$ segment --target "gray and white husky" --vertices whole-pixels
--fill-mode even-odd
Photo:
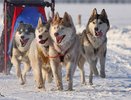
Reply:
[[[81,56],[79,64],[79,69],[80,67],[82,74],[83,72],[82,77],[82,82],[85,82],[84,73],[84,69],[83,67],[86,60],[88,61],[90,68],[89,83],[92,84],[93,74],[98,75],[98,71],[96,67],[97,62],[99,59],[100,63],[100,76],[103,78],[105,78],[106,74],[105,76],[105,64],[106,56],[107,46],[106,48],[107,43],[107,39],[106,35],[108,30],[109,30],[110,26],[109,22],[108,17],[105,10],[103,9],[101,12],[101,14],[98,14],[96,8],[94,8],[94,9],[91,16],[90,17],[85,30],[83,31],[82,35],[81,40],[83,47],[84,54],[85,56],[83,57]]]
[[[78,62],[78,58],[80,50],[80,43],[79,38],[76,34],[76,30],[73,23],[71,16],[66,12],[65,12],[64,16],[61,18],[58,13],[56,13],[51,23],[50,28],[50,35],[53,41],[54,47],[50,47],[49,54],[50,62],[53,74],[58,90],[62,90],[63,89],[62,80],[61,63],[62,61],[66,68],[66,78],[68,82],[68,90],[72,90],[73,88],[73,75],[76,68]]]
[[[42,88],[45,89],[45,81],[48,80],[46,81],[51,82],[53,77],[52,78],[52,73],[51,68],[49,62],[48,54],[49,50],[49,46],[51,43],[50,34],[49,36],[49,32],[50,20],[47,24],[43,24],[42,21],[41,16],[38,21],[38,24],[35,31],[35,38],[32,42],[29,50],[28,56],[30,61],[31,67],[32,67],[34,76],[37,86],[38,89]]]
[[[16,70],[16,74],[20,80],[22,85],[23,84],[25,83],[25,77],[26,73],[26,71],[27,73],[30,68],[29,61],[27,55],[28,49],[29,51],[30,45],[31,43],[34,38],[34,34],[35,30],[32,26],[33,25],[22,23],[24,22],[20,22],[20,23],[15,33],[15,35],[13,39],[13,43],[12,52],[11,61],[13,65],[14,67],[15,65]],[[24,66],[24,68],[23,72],[21,72],[21,68],[20,66],[22,62]]]

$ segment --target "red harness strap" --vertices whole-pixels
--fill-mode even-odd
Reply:
[[[56,58],[62,56],[61,54],[57,54],[59,55],[52,56],[48,56],[48,58]]]
[[[66,56],[59,53],[57,54],[59,55],[52,56],[48,56],[48,58],[58,58],[59,57],[61,62],[65,61],[64,60],[64,56]]]

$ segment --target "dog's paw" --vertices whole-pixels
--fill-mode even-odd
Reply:
[[[42,89],[43,88],[44,89],[45,88],[43,84],[39,84],[37,87],[38,89]]]
[[[19,83],[22,85],[23,85],[26,83],[24,82]]]
[[[38,88],[38,86],[36,90],[39,92],[46,91],[46,89],[42,87],[43,88]]]
[[[41,85],[40,85],[36,88],[41,89],[44,87]]]
[[[104,75],[100,75],[101,78],[106,78],[106,76]]]
[[[88,83],[91,85],[93,85],[93,83]]]
[[[93,85],[93,83],[91,82],[88,83],[91,85]]]
[[[85,82],[81,82],[81,84],[82,86],[88,84]]]
[[[70,88],[69,88],[65,91],[74,91],[74,89]]]
[[[106,77],[105,73],[101,73],[100,76],[101,78],[105,78]]]
[[[63,90],[63,86],[59,86],[57,89],[57,90],[62,91]]]

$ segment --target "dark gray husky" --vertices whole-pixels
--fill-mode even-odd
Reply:
[[[13,43],[12,54],[11,61],[13,65],[13,67],[14,65],[16,69],[16,73],[21,82],[21,84],[24,84],[25,82],[25,77],[26,73],[30,68],[29,61],[27,57],[28,49],[29,51],[30,45],[31,43],[34,38],[35,33],[35,29],[31,26],[33,25],[22,23],[24,22],[20,22],[20,23],[15,33],[15,35],[13,39]],[[21,70],[20,64],[23,63],[24,65],[24,69],[22,73]]]
[[[100,76],[103,78],[105,78],[106,74],[105,76],[105,66],[106,54],[107,46],[106,48],[107,43],[107,39],[106,34],[110,27],[109,21],[106,13],[104,9],[101,12],[101,14],[98,14],[96,8],[94,8],[94,9],[91,16],[90,17],[85,30],[83,31],[81,39],[82,44],[84,52],[84,57],[81,56],[79,64],[79,68],[81,69],[82,77],[82,79],[81,77],[83,84],[85,81],[84,73],[84,69],[83,67],[86,60],[88,61],[90,68],[89,83],[92,85],[93,74],[98,75],[98,72],[96,66],[98,59],[100,62]]]

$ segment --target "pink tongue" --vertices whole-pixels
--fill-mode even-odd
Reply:
[[[24,39],[26,40],[21,40],[22,45],[25,46],[28,41],[28,39]]]
[[[28,39],[27,40],[26,38],[25,43],[27,43]]]
[[[57,36],[56,38],[58,43],[61,42],[62,36]]]
[[[100,38],[103,34],[101,31],[100,32],[96,32],[96,36],[100,36]]]

